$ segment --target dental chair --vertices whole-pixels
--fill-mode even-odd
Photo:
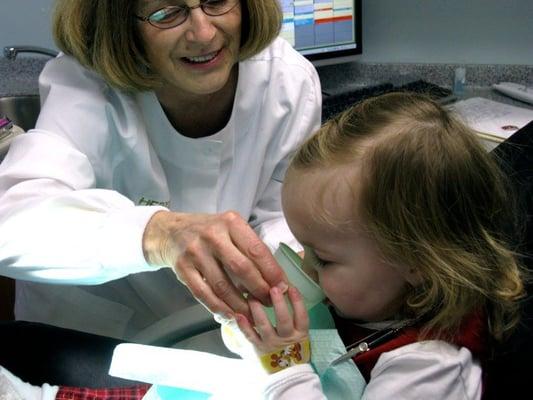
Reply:
[[[220,332],[220,325],[214,320],[213,315],[209,312],[201,305],[197,304],[176,312],[152,325],[135,335],[132,341],[138,343],[148,344],[157,346],[204,351],[228,357],[237,357],[236,355],[228,351],[222,340]]]
[[[35,385],[46,383],[67,386],[95,388],[131,386],[140,383],[110,376],[108,374],[114,348],[118,345],[127,341],[38,323],[22,321],[5,321],[0,321],[0,364],[23,380]],[[207,351],[221,355],[236,357],[225,348],[220,336],[220,325],[214,321],[213,316],[202,306],[198,303],[159,321],[137,335],[131,342],[161,346]]]
[[[518,328],[509,339],[498,348],[493,357],[485,368],[487,376],[483,400],[508,398],[512,399],[530,397],[524,393],[530,393],[531,365],[533,358],[533,282],[531,278],[526,283],[527,297],[523,300],[522,309],[522,319]],[[517,252],[522,255],[522,260],[529,274],[533,273],[533,120],[495,148],[492,152],[501,163],[508,174],[512,179],[521,201],[521,205],[526,212],[525,231],[516,236]]]

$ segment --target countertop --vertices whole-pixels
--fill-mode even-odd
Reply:
[[[358,88],[383,82],[404,83],[418,79],[423,79],[444,87],[451,88],[455,69],[460,66],[466,67],[466,76],[465,97],[484,97],[497,101],[528,108],[533,108],[532,106],[500,94],[490,88],[491,84],[504,81],[509,81],[525,84],[533,84],[533,65],[469,65],[447,64],[381,64],[352,62],[344,64],[321,67],[317,68],[320,78],[324,95],[340,93],[354,88]],[[49,58],[36,55],[35,57],[20,57],[15,60],[0,59],[0,97],[38,94],[38,75]]]
[[[0,57],[0,97],[38,94],[38,77],[48,59],[47,57],[20,57],[15,60],[8,60]]]

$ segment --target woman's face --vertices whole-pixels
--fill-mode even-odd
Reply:
[[[305,249],[304,269],[315,268],[318,280],[328,300],[342,317],[366,321],[376,321],[388,319],[393,316],[401,306],[408,286],[415,278],[408,269],[399,265],[392,265],[384,260],[375,242],[365,231],[354,210],[357,210],[357,188],[353,188],[343,177],[354,175],[348,169],[343,167],[332,170],[321,170],[313,172],[303,173],[293,171],[283,185],[282,200],[284,212],[289,226],[292,232]]]
[[[172,91],[185,94],[200,95],[212,94],[222,89],[229,79],[233,67],[238,60],[241,36],[241,26],[242,18],[241,5],[237,4],[232,10],[222,16],[208,16],[198,7],[191,10],[188,19],[177,27],[166,29],[159,29],[146,22],[139,21],[139,31],[145,47],[147,56],[153,70],[162,80],[164,90]],[[199,0],[139,0],[139,8],[138,15],[146,16],[166,6],[173,5],[181,5],[194,6],[198,4]]]

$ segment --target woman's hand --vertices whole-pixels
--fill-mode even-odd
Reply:
[[[277,323],[275,327],[270,322],[267,315],[260,302],[251,297],[249,303],[253,319],[252,323],[242,314],[236,314],[237,324],[247,340],[253,344],[263,366],[267,372],[276,372],[291,365],[305,363],[310,361],[309,334],[309,320],[302,296],[296,288],[292,287],[288,288],[288,297],[293,309],[292,315],[282,293],[278,288],[274,287],[270,291],[273,306]]]
[[[259,238],[245,220],[233,211],[220,214],[189,214],[161,211],[154,214],[146,226],[143,238],[143,252],[148,263],[160,266],[169,266],[173,268],[179,280],[187,286],[193,295],[213,313],[229,317],[237,312],[251,317],[249,306],[241,292],[246,291],[265,304],[269,304],[269,291],[271,287],[277,287],[284,291],[287,287],[285,275],[268,248]]]

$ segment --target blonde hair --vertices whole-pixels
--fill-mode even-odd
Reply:
[[[516,219],[509,184],[496,162],[481,145],[473,132],[451,113],[424,96],[404,93],[391,93],[364,101],[324,124],[320,130],[303,145],[293,159],[288,173],[336,167],[358,162],[362,170],[350,184],[358,187],[359,207],[356,211],[386,260],[412,268],[421,276],[422,284],[409,288],[404,312],[405,316],[419,318],[423,321],[422,335],[438,337],[452,335],[468,315],[482,310],[488,319],[488,327],[493,338],[500,340],[517,324],[519,315],[519,300],[524,294],[521,267],[505,236],[506,228]]]
[[[144,47],[139,35],[135,16],[137,1],[131,0],[56,0],[53,23],[53,33],[57,46],[65,53],[74,57],[83,65],[101,74],[108,83],[121,89],[139,91],[153,89],[158,83],[158,77],[150,69],[150,65],[146,57]],[[240,0],[243,14],[240,55],[240,60],[244,60],[258,53],[266,47],[278,36],[281,25],[282,15],[277,0]]]

